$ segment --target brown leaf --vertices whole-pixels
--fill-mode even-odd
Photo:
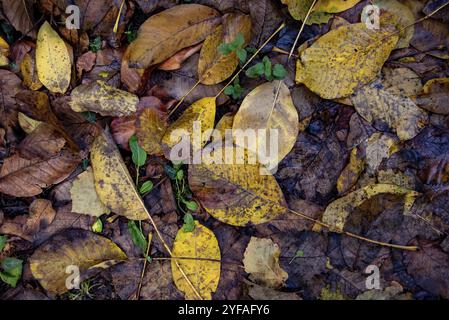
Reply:
[[[274,2],[276,1],[266,0],[249,0],[248,3],[251,18],[253,24],[252,28],[253,40],[251,43],[252,46],[258,48],[272,33],[275,30],[279,27],[283,19],[280,11],[278,6]]]
[[[167,113],[161,110],[158,105],[154,105],[144,109],[139,115],[137,119],[136,126],[136,131],[138,140],[140,145],[148,154],[153,155],[162,155],[163,153],[162,147],[161,145],[163,137],[168,127],[168,117]],[[159,105],[162,105],[161,101]]]
[[[202,43],[199,44],[188,48],[183,49],[167,60],[159,65],[158,68],[159,70],[168,71],[172,71],[180,69],[183,62],[189,58],[191,56],[201,50],[202,46]]]
[[[95,64],[97,56],[95,52],[90,51],[80,56],[77,60],[76,67],[77,71],[77,75],[80,79],[81,76],[84,71],[88,72],[91,71]]]
[[[118,118],[114,119],[111,123],[111,133],[113,137],[115,142],[122,148],[126,150],[130,150],[129,147],[129,141],[131,137],[135,134],[136,130],[135,123],[137,119],[137,115],[130,115],[132,116]]]
[[[423,89],[423,92],[415,98],[417,105],[422,108],[431,112],[439,114],[448,115],[449,113],[449,78],[437,78],[431,80],[427,82]]]
[[[48,157],[57,155],[61,150],[64,146],[66,142],[64,138],[62,138],[60,134],[50,126],[42,122],[38,127],[21,142],[18,149],[21,157],[31,160],[35,158],[43,159],[47,159]]]
[[[3,7],[3,11],[9,21],[14,27],[17,31],[19,31],[25,35],[32,37],[34,40],[36,37],[36,30],[32,28],[34,27],[33,10],[33,6],[34,0],[23,0],[19,1],[15,0],[3,0],[2,3]]]

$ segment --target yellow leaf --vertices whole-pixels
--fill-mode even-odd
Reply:
[[[239,60],[235,51],[227,55],[221,54],[218,50],[219,44],[225,44],[232,43],[240,32],[245,40],[244,49],[249,42],[251,37],[251,18],[247,15],[231,13],[223,16],[223,24],[216,29],[214,33],[209,36],[205,41],[201,51],[198,66],[199,79],[202,84],[209,85],[214,85],[220,83],[230,77],[237,68]]]
[[[350,156],[350,160],[348,164],[344,169],[340,175],[337,181],[337,190],[340,195],[345,193],[355,185],[361,174],[364,168],[365,164],[364,158],[362,157],[361,152],[357,147],[354,147],[351,152]]]
[[[233,134],[236,144],[246,148],[260,156],[265,154],[270,156],[270,169],[284,159],[294,146],[299,130],[299,117],[288,88],[283,81],[275,81],[265,83],[256,88],[245,97],[234,119],[233,130]],[[245,137],[248,130],[255,130],[257,137],[257,145],[245,145]],[[264,151],[271,150],[274,146],[271,140],[271,134],[277,131],[278,139],[273,139],[273,143],[277,144],[277,154],[275,155]],[[276,99],[276,91],[280,85],[280,91]],[[261,134],[256,130],[264,130],[266,134]]]
[[[37,71],[39,79],[46,88],[53,93],[65,93],[70,85],[71,75],[71,58],[67,46],[61,37],[52,28],[48,22],[45,22],[41,27],[38,34],[36,50],[36,61]]]
[[[287,5],[290,13],[293,18],[300,21],[304,21],[305,18],[314,0],[281,0],[282,3]],[[323,11],[319,11],[315,9],[310,15],[306,22],[307,25],[316,24],[321,24],[326,23],[332,18],[332,14]]]
[[[243,262],[245,268],[245,272],[249,273],[252,280],[262,285],[272,288],[277,288],[282,287],[284,283],[287,279],[288,275],[281,267],[279,263],[280,250],[277,244],[270,239],[252,237],[245,251]]]
[[[140,146],[150,155],[163,155],[162,144],[162,139],[165,134],[168,127],[167,118],[167,114],[158,109],[153,107],[151,108],[145,108],[140,114],[136,122],[136,133],[138,140]]]
[[[27,116],[21,112],[19,112],[18,115],[18,119],[20,127],[28,134],[29,134],[35,130],[42,122],[35,120]]]
[[[297,65],[296,81],[304,84],[311,90],[326,99],[333,99],[345,97],[354,93],[357,88],[374,80],[397,43],[398,35],[392,35],[392,29],[371,30],[366,28],[365,24],[359,23],[343,26],[329,32],[318,39],[312,46],[301,52]]]
[[[208,141],[215,122],[216,106],[216,97],[206,97],[195,102],[168,128],[162,140],[164,152],[167,158],[171,158],[169,156],[171,149],[189,137],[192,149],[194,152],[201,149]],[[197,126],[198,132],[194,132],[194,126]]]
[[[374,124],[378,123],[382,126],[378,129],[385,130],[385,125],[397,135],[402,141],[414,138],[423,128],[428,121],[428,116],[426,112],[418,107],[410,98],[400,95],[395,94],[391,91],[384,89],[381,83],[377,81],[359,89],[354,96],[350,98],[357,112],[366,120]]]
[[[71,274],[73,278],[75,273],[78,269],[84,278],[94,275],[95,268],[99,269],[109,267],[119,262],[127,259],[125,253],[114,243],[108,239],[87,231],[75,229],[69,229],[55,236],[40,246],[33,254],[30,258],[30,267],[33,277],[38,280],[41,285],[46,291],[56,294],[62,294],[68,291],[67,284]]]
[[[124,216],[131,220],[146,220],[149,216],[141,198],[138,193],[131,177],[117,147],[114,142],[109,132],[102,132],[96,139],[92,147],[91,154],[91,160],[93,171],[96,191],[101,202],[110,210],[116,214]]]
[[[89,84],[79,86],[72,91],[70,105],[75,112],[81,112],[90,111],[98,113],[104,116],[110,116],[119,117],[128,116],[136,112],[139,101],[138,97],[134,94],[112,87],[100,79]]]
[[[195,229],[191,232],[186,232],[182,227],[178,232],[173,245],[172,257],[187,258],[193,259],[172,259],[171,264],[172,273],[174,281],[178,289],[184,293],[187,300],[196,300],[198,298],[194,291],[180,271],[181,268],[189,280],[201,297],[205,300],[212,300],[211,294],[215,292],[218,286],[220,278],[221,258],[220,249],[216,238],[212,231],[195,221]],[[204,259],[219,260],[217,261],[209,261]],[[177,267],[176,261],[180,265]]]
[[[8,66],[9,64],[8,56],[9,54],[9,45],[1,36],[0,38],[0,67]]]
[[[24,57],[20,66],[20,68],[23,78],[23,83],[24,85],[32,90],[36,91],[40,89],[43,85],[40,81],[37,72],[35,59],[29,54],[27,53]]]
[[[99,217],[104,214],[108,214],[110,211],[103,204],[100,200],[95,189],[94,181],[94,177],[91,166],[87,170],[77,176],[73,182],[70,191],[72,202],[72,208],[71,212],[82,214],[91,215],[89,216]]]
[[[195,4],[185,4],[175,6],[152,16],[140,27],[137,39],[129,46],[125,55],[129,55],[131,68],[147,68],[153,65],[163,62],[175,54],[182,49],[192,46],[201,42],[209,35],[214,32],[215,28],[221,21],[219,13],[215,10],[206,6]]]
[[[220,134],[222,138],[225,138],[227,129],[228,130],[232,130],[235,115],[231,113],[224,114],[217,124],[215,128],[216,131]]]
[[[236,226],[245,226],[249,224],[259,224],[270,221],[286,211],[286,205],[282,191],[273,176],[262,166],[242,148],[228,145],[223,146],[219,143],[208,147],[203,150],[204,154],[208,152],[216,157],[216,164],[203,158],[202,164],[194,164],[189,166],[189,182],[191,190],[207,212],[215,218],[225,223]],[[240,159],[239,154],[244,156]]]
[[[372,175],[376,173],[383,160],[390,158],[393,154],[399,150],[398,146],[399,142],[398,139],[393,136],[376,132],[368,139],[366,148],[366,152],[367,172]]]
[[[388,184],[373,184],[353,192],[332,202],[326,209],[322,218],[322,222],[330,226],[330,230],[336,232],[342,232],[347,218],[353,210],[367,200],[379,194],[385,193],[405,196],[404,207],[404,214],[409,212],[414,203],[414,199],[420,194],[416,192],[399,186]]]
[[[345,11],[351,8],[361,1],[362,0],[319,0],[316,6],[315,11],[325,12],[332,13],[337,13]]]

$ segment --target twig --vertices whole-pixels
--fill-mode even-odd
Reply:
[[[136,295],[136,299],[139,300],[142,286],[142,284],[146,269],[148,260],[149,253],[151,245],[152,239],[152,234],[151,231],[148,235],[148,241],[147,248],[145,256],[144,263],[142,270],[140,279]]]
[[[125,0],[122,0],[117,18],[113,29],[113,33],[117,33],[118,32],[119,24],[122,12],[125,2]]]
[[[186,93],[184,95],[170,112],[168,115],[169,118],[179,107],[187,97],[188,96],[192,93],[201,82],[199,81],[197,81],[193,87]]]

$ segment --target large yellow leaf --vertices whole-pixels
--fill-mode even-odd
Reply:
[[[300,21],[304,21],[305,18],[314,0],[281,0],[282,3],[287,5],[290,13],[293,18]],[[307,25],[315,24],[319,24],[326,23],[332,18],[332,14],[322,11],[317,11],[315,6],[315,10],[311,13],[306,22]]]
[[[404,213],[406,213],[410,210],[414,203],[415,198],[420,194],[416,192],[399,186],[388,184],[373,184],[353,192],[332,202],[326,209],[321,220],[329,226],[331,231],[342,232],[347,218],[353,210],[367,200],[379,194],[386,193],[390,194],[403,195],[405,196],[404,207]]]
[[[166,60],[182,49],[200,43],[209,35],[214,32],[216,26],[221,23],[221,18],[216,10],[203,5],[193,4],[184,4],[175,6],[158,14],[152,16],[140,27],[137,39],[128,47],[127,52],[131,67],[146,68],[162,62]]]
[[[286,211],[286,205],[282,191],[273,176],[262,166],[242,148],[228,145],[222,146],[218,143],[203,150],[203,154],[208,153],[216,157],[216,164],[210,161],[204,156],[202,164],[194,164],[189,167],[189,185],[195,196],[201,203],[205,210],[215,218],[225,223],[236,226],[245,226],[249,224],[258,224],[270,221]],[[239,154],[244,155],[240,159]]]
[[[119,151],[112,138],[109,132],[102,132],[96,139],[92,147],[91,154],[91,160],[94,176],[95,186],[98,196],[103,204],[110,210],[116,214],[124,216],[132,220],[143,220],[148,219],[148,213],[136,189],[133,181],[121,156]]]
[[[139,100],[137,96],[131,93],[115,88],[100,80],[98,80],[89,84],[85,84],[77,87],[72,91],[70,105],[75,112],[81,112],[90,111],[98,113],[104,116],[110,116],[121,117],[133,114],[137,111],[137,107]]]
[[[230,77],[238,66],[238,58],[235,51],[227,55],[221,54],[218,50],[219,45],[233,42],[239,33],[241,33],[246,41],[244,47],[249,43],[251,36],[251,18],[247,15],[231,13],[223,16],[223,24],[216,29],[214,33],[209,36],[205,41],[201,51],[198,66],[199,79],[203,85],[215,85],[225,80]]]
[[[337,13],[345,11],[349,9],[354,6],[362,0],[319,0],[316,6],[315,11],[318,11],[332,13]]]
[[[296,141],[299,130],[299,117],[288,88],[283,81],[275,81],[265,83],[256,88],[246,96],[241,105],[239,110],[235,116],[233,127],[233,135],[236,143],[241,146],[247,148],[257,154],[264,155],[266,150],[271,150],[272,146],[270,135],[270,130],[277,131],[278,139],[273,139],[273,143],[277,143],[277,155],[269,154],[271,160],[270,165],[276,166],[292,149]],[[257,134],[257,145],[252,145],[245,146],[245,132],[248,130],[255,130]],[[266,135],[257,132],[257,130],[265,130]],[[277,89],[280,85],[280,89],[278,97],[276,97]]]
[[[359,87],[372,81],[377,76],[388,57],[397,44],[398,36],[392,34],[392,29],[371,30],[366,28],[365,24],[359,23],[343,26],[329,32],[317,40],[312,46],[301,52],[297,65],[296,81],[304,84],[311,90],[326,99],[334,99],[349,96]]]
[[[45,22],[41,27],[38,34],[36,52],[36,61],[37,71],[39,79],[46,88],[53,93],[65,93],[70,85],[71,75],[71,61],[68,49],[62,38],[52,28],[48,22]]]
[[[20,66],[20,68],[23,78],[23,85],[35,91],[39,90],[43,85],[40,81],[37,73],[36,64],[35,58],[30,55],[32,54],[27,53],[24,57]]]
[[[140,113],[136,122],[136,134],[140,145],[148,154],[153,155],[163,155],[162,144],[162,139],[165,134],[168,127],[167,118],[167,114],[155,107],[146,108]]]
[[[169,154],[173,147],[177,145],[181,147],[180,142],[185,141],[190,142],[191,150],[196,151],[202,148],[210,138],[211,131],[214,127],[216,110],[216,97],[206,97],[195,102],[168,128],[162,140],[163,148],[167,158],[170,158]],[[191,140],[187,140],[188,137]]]
[[[114,243],[108,239],[87,231],[75,229],[70,229],[52,238],[40,246],[33,254],[30,258],[30,267],[33,277],[38,280],[44,289],[51,293],[62,294],[69,290],[66,284],[75,284],[70,281],[70,275],[73,279],[77,267],[82,277],[88,277],[89,272],[93,272],[95,268],[105,268],[127,259],[125,253]]]
[[[179,231],[174,241],[172,253],[172,258],[192,258],[190,259],[172,259],[171,264],[172,273],[174,281],[178,289],[184,293],[187,300],[194,300],[198,298],[191,286],[180,271],[181,268],[195,289],[204,300],[211,300],[211,294],[215,292],[218,286],[220,278],[221,258],[220,249],[216,238],[212,231],[195,221],[195,229],[191,232],[186,232],[182,227]],[[209,261],[205,259],[219,260],[217,261]]]

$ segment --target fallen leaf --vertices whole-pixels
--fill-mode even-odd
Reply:
[[[270,0],[248,0],[248,7],[250,14],[252,22],[252,36],[251,47],[259,48],[266,40],[281,24],[283,20],[283,16],[281,11],[274,1]]]
[[[211,8],[205,6],[194,4],[182,4],[174,7],[152,16],[140,27],[138,37],[128,48],[130,60],[130,66],[144,69],[164,61],[182,49],[202,42],[207,36],[213,32],[215,27],[221,22],[218,12]]]
[[[282,287],[289,276],[281,267],[279,263],[279,259],[281,252],[278,245],[270,239],[252,237],[245,251],[243,262],[245,268],[245,272],[249,273],[251,278],[255,282],[274,289]]]
[[[140,197],[132,179],[118,149],[115,144],[112,137],[109,132],[104,132],[97,137],[92,147],[91,154],[91,162],[93,170],[96,191],[101,202],[111,211],[116,214],[124,216],[131,220],[144,220],[148,219],[148,213]]]
[[[0,38],[0,67],[4,67],[9,65],[9,58],[8,60],[9,52],[9,46],[7,42],[1,37]]]
[[[331,13],[337,13],[345,11],[351,8],[361,1],[362,0],[319,0],[316,6],[316,11],[328,12]]]
[[[228,113],[222,116],[222,117],[217,124],[215,128],[215,130],[219,132],[221,136],[221,137],[225,138],[227,133],[227,130],[232,130],[233,125],[234,123],[234,119],[235,115],[232,113]]]
[[[383,300],[412,300],[413,298],[411,293],[404,292],[404,288],[397,282],[393,282],[391,285],[387,287],[380,290],[376,289],[368,290],[357,296],[355,300],[378,300],[376,301]]]
[[[94,178],[91,166],[85,171],[77,176],[73,182],[70,191],[72,203],[72,212],[89,215],[95,217],[99,217],[110,212],[103,204],[100,200],[95,189]]]
[[[212,163],[203,158],[203,164],[194,164],[189,166],[189,185],[196,198],[200,201],[205,210],[215,218],[225,223],[236,226],[245,226],[249,224],[260,224],[274,219],[280,214],[286,211],[285,199],[281,190],[274,177],[262,166],[256,162],[250,163],[247,151],[239,147],[223,146],[219,144],[208,147],[203,153],[215,154],[218,163]],[[225,161],[229,155],[234,155],[234,150],[236,155],[231,164]],[[239,154],[245,155],[242,162],[237,162]]]
[[[36,37],[36,33],[34,29],[33,6],[34,0],[24,0],[20,1],[14,0],[3,0],[2,3],[3,7],[3,11],[9,22],[13,25],[15,29],[23,34],[34,38]]]
[[[393,136],[389,136],[388,134],[384,134],[377,132],[368,138],[366,149],[366,156],[367,172],[372,175],[376,173],[383,160],[390,158],[393,154],[399,150],[399,141]]]
[[[23,78],[23,85],[27,87],[31,90],[36,91],[40,89],[43,85],[39,79],[37,72],[35,54],[33,54],[33,56],[29,53],[27,53],[24,57],[21,64],[20,63],[20,68]]]
[[[335,30],[332,30],[321,37],[310,47],[300,53],[300,57],[297,62],[296,82],[305,84],[312,91],[326,99],[334,99],[348,96],[355,92],[357,88],[374,80],[397,43],[398,35],[392,35],[391,29],[371,30],[366,28],[365,24],[358,23],[343,26]]]
[[[104,269],[127,259],[126,255],[123,252],[117,245],[108,239],[84,230],[72,229],[64,232],[55,236],[40,246],[33,254],[30,258],[30,267],[33,277],[38,280],[42,287],[49,292],[57,294],[62,294],[69,290],[66,285],[68,275],[74,272],[74,267],[78,268],[82,275],[86,272],[92,272],[94,268]]]
[[[88,72],[92,70],[95,65],[96,60],[97,56],[95,52],[89,51],[80,56],[77,60],[76,65],[77,75],[80,79],[84,71]]]
[[[28,134],[32,133],[42,122],[35,120],[29,117],[21,112],[19,112],[18,115],[18,120],[21,128]]]
[[[57,131],[47,124],[41,123],[36,129],[22,140],[18,148],[19,153],[21,157],[31,160],[36,158],[44,160],[52,156],[56,156],[61,150],[65,146],[66,142]]]
[[[247,286],[248,290],[248,296],[254,300],[282,300],[286,301],[295,300],[302,300],[298,294],[294,292],[284,292],[258,285],[254,283],[244,280]]]
[[[201,49],[203,45],[201,42],[200,44],[184,49],[180,51],[159,65],[158,68],[159,70],[168,71],[172,71],[177,70],[181,68],[182,63],[194,54],[201,50]]]
[[[269,169],[273,168],[287,156],[295,144],[299,131],[299,117],[288,88],[283,81],[274,81],[265,83],[251,91],[244,99],[234,119],[233,129],[233,135],[237,145],[244,147],[259,155],[259,161],[263,164],[264,157],[269,157]],[[248,130],[254,130],[257,136],[257,145],[249,145],[245,146],[245,133]],[[271,154],[272,150],[276,150],[272,143],[275,143],[277,147],[277,154]],[[273,131],[276,131],[277,140],[272,138]],[[280,88],[278,96],[276,93],[278,86]],[[257,130],[265,130],[264,135]]]
[[[216,106],[216,98],[212,97],[207,97],[193,103],[173,124],[171,124],[165,133],[162,140],[163,147],[166,157],[170,159],[170,154],[175,146],[182,147],[181,142],[189,142],[189,148],[194,152],[201,149],[206,143],[208,141],[215,122]],[[194,133],[195,124],[201,135],[199,140]],[[185,141],[187,137],[189,141]],[[190,157],[190,153],[186,156]]]
[[[214,85],[222,82],[230,77],[234,72],[239,64],[239,60],[235,51],[225,55],[219,52],[218,47],[222,44],[226,44],[234,42],[238,34],[242,35],[245,41],[242,47],[245,48],[249,42],[251,37],[251,20],[248,15],[236,14],[225,14],[222,19],[222,25],[218,26],[214,32],[209,36],[205,40],[202,48],[199,60],[198,69],[199,79],[202,84],[209,85]]]
[[[358,147],[354,147],[351,152],[350,158],[349,162],[340,175],[337,181],[337,189],[339,194],[341,195],[345,193],[353,187],[357,182],[365,166],[365,161],[361,151]]]
[[[150,155],[163,155],[162,145],[162,140],[166,132],[168,125],[167,118],[168,118],[167,114],[155,106],[153,107],[145,108],[139,115],[136,122],[136,133],[140,146]]]
[[[113,137],[115,142],[122,148],[126,150],[130,150],[129,145],[129,141],[131,137],[135,135],[136,131],[136,125],[135,125],[137,118],[136,114],[131,116],[118,118],[114,119],[111,123],[111,133]]]
[[[424,86],[422,93],[413,99],[419,107],[434,113],[448,115],[449,113],[449,78],[436,78],[428,81]]]
[[[371,84],[358,89],[355,95],[350,98],[357,112],[366,120],[371,123],[378,129],[382,131],[389,130],[395,132],[401,141],[411,139],[419,133],[428,121],[428,116],[426,112],[418,107],[410,98],[392,93],[388,90],[385,90],[379,80]]]
[[[352,192],[345,196],[336,200],[329,204],[324,213],[322,218],[322,222],[328,225],[331,231],[338,232],[342,232],[344,228],[346,220],[350,213],[357,207],[367,200],[379,194],[385,193],[405,196],[404,207],[404,215],[412,208],[415,199],[419,194],[417,192],[397,186],[388,184],[375,184],[373,185],[369,185],[356,191]]]
[[[79,86],[72,91],[70,106],[76,112],[81,112],[90,111],[98,113],[104,116],[113,116],[117,117],[128,116],[136,112],[139,101],[138,97],[130,93],[113,87],[102,81],[98,80],[89,84]]]
[[[64,94],[67,90],[70,84],[71,76],[71,58],[66,44],[60,36],[52,28],[48,22],[45,22],[39,30],[36,49],[36,61],[37,71],[39,79],[46,88],[53,93],[60,93]]]
[[[29,241],[34,241],[37,237],[39,232],[49,226],[54,220],[57,212],[54,210],[50,201],[45,199],[36,199],[31,204],[29,208],[29,215],[27,216],[23,215],[15,217],[14,219],[5,221],[0,227],[0,233],[18,236]]]
[[[291,15],[295,20],[304,21],[307,14],[310,8],[314,1],[315,0],[281,0],[282,3],[287,5],[289,11]],[[315,8],[309,16],[306,22],[307,25],[315,24],[319,24],[326,23],[332,18],[332,14],[328,13],[324,11],[318,11],[317,9],[319,2],[315,7]],[[345,2],[351,2],[350,0]]]
[[[195,220],[195,229],[191,232],[186,232],[182,227],[178,232],[173,245],[172,257],[185,258],[187,259],[172,259],[171,264],[173,279],[177,288],[185,294],[186,300],[196,300],[198,297],[179,269],[183,270],[185,274],[199,295],[205,300],[212,300],[212,295],[217,289],[220,280],[221,256],[217,240],[213,232]],[[206,259],[211,259],[217,261],[211,261]]]

